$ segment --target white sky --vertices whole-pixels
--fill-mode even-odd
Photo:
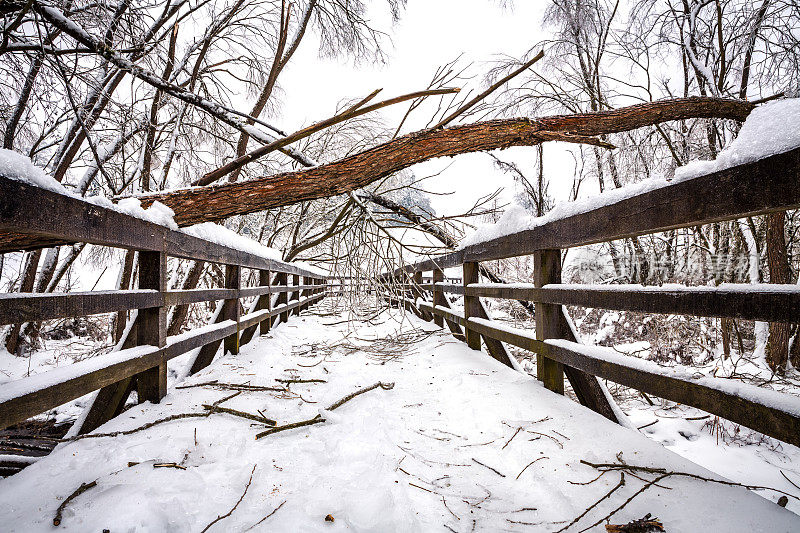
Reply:
[[[483,64],[502,54],[519,58],[536,42],[542,39],[541,14],[545,3],[535,1],[518,1],[512,9],[499,7],[499,2],[488,0],[409,0],[407,8],[399,23],[392,28],[387,27],[388,16],[376,9],[372,15],[391,36],[392,42],[386,48],[387,60],[385,65],[360,65],[356,67],[345,62],[318,59],[316,42],[310,39],[303,43],[281,78],[281,86],[284,91],[282,121],[283,129],[292,130],[331,115],[340,100],[364,96],[378,88],[384,88],[378,100],[425,88],[438,67],[463,54],[464,63],[475,61],[475,72],[482,75],[490,66]],[[513,193],[512,178],[496,169],[486,154],[466,154],[453,159],[436,160],[412,167],[417,177],[434,174],[451,164],[440,176],[426,182],[428,188],[437,192],[456,192],[451,196],[432,196],[433,205],[441,215],[469,208],[479,196],[491,193],[499,187],[507,188],[502,199],[509,201]],[[550,193],[561,201],[567,197],[572,181],[572,159],[563,148],[551,143],[545,147],[545,170],[551,182]],[[514,148],[500,153],[502,159],[515,161],[533,177],[534,148]],[[407,107],[400,103],[384,112],[390,124],[397,124]]]

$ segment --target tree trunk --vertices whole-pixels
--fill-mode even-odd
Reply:
[[[636,105],[610,111],[548,117],[536,120],[526,118],[494,120],[459,126],[441,130],[412,133],[335,162],[304,170],[284,173],[245,182],[147,195],[141,197],[144,208],[157,200],[174,209],[176,222],[182,226],[224,219],[228,217],[345,193],[362,187],[398,171],[433,158],[519,146],[533,146],[552,140],[599,143],[593,136],[624,131],[676,119],[715,117],[744,120],[754,106],[750,103],[737,100],[695,97]]]
[[[19,292],[24,293],[32,291],[38,266],[42,251],[38,250],[27,254],[27,260],[24,269],[24,273]],[[20,346],[20,333],[22,324],[13,324],[9,330],[6,339],[6,348],[9,353],[16,354]]]
[[[179,334],[187,318],[190,304],[176,305],[171,315],[166,335],[171,336]],[[205,266],[204,261],[195,261],[188,272],[180,290],[190,290],[196,288],[199,282]]]
[[[120,276],[118,290],[126,290],[130,288],[131,281],[133,273],[135,251],[131,250],[127,250],[124,257],[123,269]],[[120,311],[115,315],[113,327],[113,338],[115,344],[119,343],[124,333],[128,319],[128,311]]]
[[[766,214],[767,227],[766,242],[767,259],[770,275],[770,283],[776,283],[783,284],[791,282],[784,235],[785,217],[785,212]],[[781,323],[769,323],[769,336],[766,349],[766,360],[772,372],[784,373],[788,357],[788,349],[791,324]]]
[[[329,164],[246,181],[199,188],[184,189],[140,196],[144,209],[157,200],[173,209],[178,226],[187,226],[203,222],[223,220],[230,217],[350,192],[413,165],[435,158],[519,146],[534,146],[551,140],[607,145],[594,136],[609,133],[617,133],[672,120],[715,117],[744,120],[754,107],[752,103],[730,99],[691,97],[635,105],[610,111],[546,117],[538,120],[525,118],[493,120],[458,126],[442,130],[427,130],[406,135]],[[40,237],[0,233],[0,252],[32,248],[46,241]]]

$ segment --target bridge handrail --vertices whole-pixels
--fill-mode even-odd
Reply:
[[[680,314],[777,322],[800,323],[800,285],[747,284],[724,284],[717,287],[644,287],[639,285],[601,286],[561,284],[561,249],[569,248],[800,207],[800,148],[618,199],[603,205],[590,205],[584,210],[551,220],[534,227],[468,246],[458,251],[406,265],[380,277],[384,285],[397,290],[386,297],[425,318],[446,326],[473,349],[481,350],[481,338],[492,356],[508,365],[513,365],[503,342],[537,353],[537,376],[549,389],[562,394],[566,375],[581,403],[612,419],[617,419],[598,377],[706,411],[794,445],[800,445],[800,398],[718,378],[695,379],[667,374],[640,359],[613,353],[612,349],[581,345],[561,306],[568,305],[649,313]],[[536,307],[536,334],[509,327],[489,319],[480,297],[533,301]],[[479,283],[480,262],[521,256],[534,255],[534,284]],[[444,283],[444,268],[463,266],[463,284]],[[464,314],[452,310],[445,292],[464,296]],[[423,271],[433,271],[432,283],[423,283]]]
[[[0,324],[18,324],[61,318],[131,310],[137,310],[136,319],[129,325],[117,351],[4,384],[0,390],[0,430],[96,390],[100,390],[81,428],[81,433],[93,429],[120,412],[130,392],[136,389],[140,400],[158,402],[166,393],[166,364],[169,359],[199,348],[191,369],[191,374],[209,365],[222,342],[226,351],[234,353],[254,336],[256,329],[267,333],[277,320],[284,321],[325,297],[328,277],[318,271],[204,239],[77,198],[0,176],[0,235],[34,235],[59,244],[77,242],[122,248],[139,251],[139,288],[132,290],[96,291],[69,293],[17,293],[0,295]],[[225,288],[167,290],[167,256],[225,265]],[[168,307],[220,300],[224,303],[211,324],[182,334],[166,337],[166,320]],[[259,271],[258,286],[241,287],[241,267]],[[240,298],[257,297],[253,311],[241,316]],[[3,251],[16,250],[12,236],[0,245]],[[277,297],[274,307],[271,298],[275,293]]]

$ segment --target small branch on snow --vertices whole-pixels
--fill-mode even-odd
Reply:
[[[354,398],[360,395],[380,387],[382,390],[390,390],[394,387],[394,383],[386,383],[378,382],[370,386],[356,391],[344,397],[328,407],[327,411],[332,411],[343,405]],[[314,418],[277,427],[267,430],[256,435],[256,439],[286,430],[317,424],[325,422],[324,418],[319,414]]]
[[[710,478],[686,472],[680,472],[668,471],[662,468],[631,465],[623,463],[592,463],[581,459],[581,463],[600,470],[619,470],[628,471],[628,473],[643,472],[662,475],[660,479],[664,477],[676,476],[687,477],[703,481],[725,485],[742,487],[751,490],[770,490],[782,494],[800,501],[800,497],[773,487],[754,485],[750,485]]]
[[[170,462],[166,463],[155,463],[153,464],[153,468],[174,468],[178,469],[185,470],[187,468],[174,462]]]
[[[137,432],[142,431],[163,423],[188,418],[204,418],[210,416],[216,409],[203,413],[184,413],[173,415],[145,424],[142,426],[128,430],[106,433],[91,433],[79,435],[64,439],[60,439],[60,442],[71,442],[90,438],[113,437],[129,435]],[[240,391],[225,397],[217,401],[212,404],[215,408],[222,403],[242,393]]]
[[[501,449],[505,449],[517,435],[522,429],[522,427],[518,427],[515,432],[509,440],[505,443]]]
[[[438,494],[438,493],[423,487],[410,482],[409,481],[409,485],[422,490],[429,492],[429,493]]]
[[[799,489],[800,489],[800,487],[787,476],[786,475],[783,471],[784,470],[780,470],[781,473],[784,478],[791,484],[795,487]]]
[[[459,516],[454,513],[449,507],[444,496],[442,496],[442,502],[444,506],[450,513],[452,515],[458,520],[460,521],[461,520]]]
[[[244,491],[234,506],[225,515],[220,515],[206,526],[201,533],[205,533],[207,531],[216,523],[232,515],[232,514],[236,509],[242,501],[247,493],[252,481],[253,475],[257,465],[254,465],[252,470],[248,481],[245,487]]]
[[[494,468],[483,463],[472,457],[472,461],[490,470],[491,470],[497,474],[502,477],[506,477],[506,476]]]
[[[289,384],[310,383],[325,383],[328,381],[321,379],[276,379],[275,381],[289,385]]]
[[[53,522],[53,526],[59,526],[62,520],[62,515],[63,511],[67,505],[71,501],[78,496],[97,485],[97,480],[87,483],[82,483],[79,488],[69,495],[64,500],[57,509]]]
[[[288,500],[285,500],[280,504],[272,511],[263,518],[251,526],[247,529],[244,531],[248,531],[254,528],[262,523],[275,514],[287,501]]]
[[[618,525],[606,524],[605,528],[608,533],[616,533],[659,532],[664,532],[663,524],[656,518],[652,517],[650,513],[648,513],[643,518],[635,520],[623,525]]]
[[[167,422],[177,420],[188,418],[202,418],[207,417],[211,414],[211,410],[207,413],[184,413],[173,415],[148,423],[136,428],[128,430],[105,433],[91,433],[79,435],[61,440],[64,442],[69,442],[92,438],[111,437],[124,436],[148,429],[156,425]]]
[[[529,467],[538,461],[544,459],[548,459],[550,458],[546,456],[542,456],[532,461],[524,467],[516,477],[515,480],[518,480],[524,471]]]
[[[631,465],[623,463],[592,463],[588,461],[582,460],[579,462],[599,470],[604,473],[610,471],[621,471],[621,474],[628,473],[636,477],[636,472],[642,472],[657,475],[654,479],[648,481],[621,504],[605,516],[588,527],[583,529],[579,533],[587,531],[608,520],[624,508],[635,498],[654,485],[659,487],[658,483],[667,478],[675,476],[681,476],[708,482],[741,487],[751,490],[771,490],[800,501],[798,497],[787,492],[770,487],[751,485],[709,478],[692,473],[668,471],[662,468]],[[593,507],[608,497],[609,493],[591,507]]]
[[[620,478],[617,484],[603,496],[591,505],[569,523],[557,531],[556,533],[560,533],[568,529],[584,517],[594,508],[605,500],[609,498],[612,494],[625,485],[625,476],[624,472],[620,472]],[[597,523],[603,522],[601,521]]]
[[[239,417],[255,421],[266,425],[273,426],[277,425],[276,421],[265,417],[262,415],[257,415],[225,407],[203,404],[202,407],[207,410],[221,412],[233,415]]]
[[[256,391],[263,391],[286,392],[285,388],[262,386],[246,384],[225,383],[221,383],[215,380],[213,381],[191,385],[179,386],[175,388],[179,389],[201,387],[208,387],[217,388],[223,390]]]

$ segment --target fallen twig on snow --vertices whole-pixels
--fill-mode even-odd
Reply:
[[[211,412],[206,413],[184,413],[173,415],[145,424],[142,426],[128,430],[105,433],[91,433],[79,435],[61,440],[64,442],[69,442],[92,438],[111,437],[122,436],[129,435],[136,432],[148,429],[156,425],[167,422],[177,420],[188,418],[203,418],[209,416]]]
[[[563,443],[558,439],[548,434],[534,431],[526,430],[529,433],[537,435],[546,437],[550,439],[554,442],[559,446],[559,448],[563,449]]]
[[[799,489],[800,489],[800,486],[799,486],[794,482],[781,470],[780,471],[781,473],[784,478],[791,484],[795,487]]]
[[[647,513],[643,518],[635,520],[623,525],[618,525],[606,524],[605,528],[608,533],[649,533],[664,532],[665,530],[662,523],[656,518],[651,518],[651,514]]]
[[[516,477],[515,480],[518,480],[524,471],[529,467],[538,461],[543,459],[547,459],[550,457],[542,456],[532,461],[525,466]]]
[[[285,500],[280,504],[273,510],[263,518],[251,526],[247,529],[244,531],[248,531],[254,528],[262,523],[275,514],[287,501],[288,500]]]
[[[635,472],[644,472],[658,475],[652,480],[648,481],[621,504],[605,516],[586,528],[582,529],[579,533],[582,533],[591,529],[609,519],[628,505],[631,501],[654,485],[659,486],[658,483],[663,480],[670,477],[677,476],[686,477],[703,481],[731,486],[736,486],[745,488],[751,490],[770,490],[782,494],[800,501],[798,497],[782,490],[764,486],[749,485],[728,481],[710,478],[686,472],[680,472],[668,471],[662,468],[631,465],[623,463],[592,463],[588,461],[582,460],[580,462],[604,472],[615,470],[625,472],[635,476]]]
[[[200,533],[204,533],[216,523],[232,515],[232,514],[236,509],[242,501],[247,493],[252,481],[253,475],[257,465],[254,465],[252,470],[248,481],[245,487],[244,491],[236,503],[226,514],[217,516],[214,520],[207,525]]]
[[[69,495],[64,500],[57,509],[53,522],[53,526],[59,526],[62,520],[62,515],[63,511],[69,502],[78,496],[97,485],[97,480],[87,483],[82,483],[79,488]]]
[[[162,423],[188,418],[204,418],[209,416],[215,412],[217,406],[224,402],[229,400],[241,393],[240,391],[216,401],[211,405],[216,408],[205,413],[184,413],[173,415],[160,419],[154,421],[133,429],[106,433],[89,433],[59,440],[62,442],[71,442],[91,438],[112,437],[129,435],[140,431],[145,430]]]
[[[166,463],[155,463],[153,464],[153,468],[174,468],[178,469],[185,470],[187,468],[174,462],[170,462]]]
[[[309,383],[327,383],[327,381],[322,379],[276,379],[275,381],[282,383],[288,384]]]
[[[223,390],[256,391],[286,392],[285,388],[272,387],[247,384],[225,383],[218,382],[216,379],[212,381],[189,385],[180,386],[176,386],[176,389],[182,389],[200,387],[211,387]]]
[[[410,482],[409,481],[409,485],[428,492],[430,493],[439,494],[429,489],[423,487]]]
[[[255,438],[258,439],[279,432],[287,430],[322,423],[326,420],[318,413],[314,418],[281,426],[276,427],[257,434]],[[354,398],[360,395],[375,389],[380,388],[384,390],[389,390],[394,387],[394,383],[386,383],[378,382],[370,386],[356,391],[344,397],[328,407],[327,411],[332,411],[343,405]]]
[[[442,496],[442,502],[444,506],[450,513],[452,515],[458,520],[460,521],[461,520],[459,516],[454,513],[449,507],[444,496]]]
[[[494,468],[483,463],[472,457],[472,461],[490,470],[491,470],[497,474],[502,477],[507,477],[503,474]]]
[[[262,415],[256,415],[242,411],[224,407],[204,404],[201,406],[207,410],[221,412],[233,415],[239,417],[251,420],[267,425],[273,426],[278,425],[276,421],[265,417]]]
[[[517,435],[522,429],[522,427],[518,427],[517,429],[510,439],[505,443],[501,449],[505,449]]]
[[[557,531],[556,533],[560,533],[566,530],[579,521],[598,505],[605,500],[609,498],[612,494],[625,485],[625,476],[624,472],[620,472],[620,478],[618,483],[602,497],[591,505],[568,524]]]
[[[631,473],[637,471],[658,474],[663,474],[662,478],[674,476],[687,477],[703,481],[731,486],[736,486],[752,490],[770,490],[787,496],[796,500],[800,501],[800,497],[785,491],[771,487],[766,486],[752,485],[717,479],[710,478],[686,472],[681,472],[667,471],[662,468],[639,466],[622,463],[604,463],[596,464],[583,460],[579,462],[597,469],[616,470],[627,470]]]

